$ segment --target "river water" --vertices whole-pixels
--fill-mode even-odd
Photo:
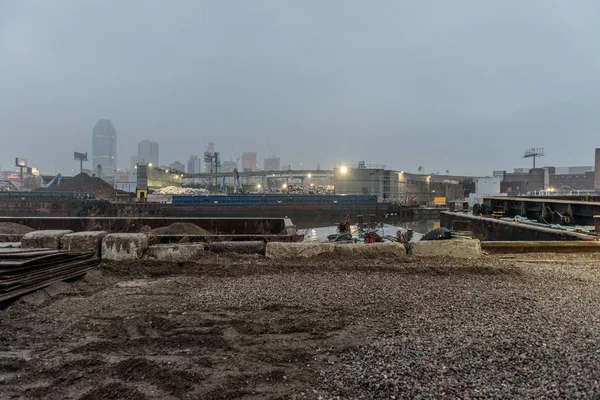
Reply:
[[[427,220],[425,221],[411,221],[401,222],[396,225],[385,224],[381,227],[376,229],[376,231],[381,237],[388,236],[395,237],[398,230],[400,228],[412,229],[414,232],[412,241],[419,241],[423,235],[433,229],[439,227],[439,220]],[[327,236],[334,234],[337,234],[337,225],[331,225],[333,226],[316,227],[299,231],[305,235],[304,241],[311,242],[328,242]],[[359,233],[356,225],[351,226],[352,237],[358,239]]]

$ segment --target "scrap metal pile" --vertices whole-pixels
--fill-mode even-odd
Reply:
[[[288,185],[290,186],[265,188],[261,190],[254,191],[254,193],[275,194],[319,194],[326,195],[334,193],[334,186],[330,185],[323,186],[307,185]]]
[[[58,281],[62,281],[83,275],[99,263],[99,259],[94,256],[94,252],[81,253],[47,249],[0,248],[0,303],[42,288]]]
[[[207,195],[211,192],[204,188],[179,187],[177,186],[170,186],[161,188],[154,191],[153,194],[172,195]]]

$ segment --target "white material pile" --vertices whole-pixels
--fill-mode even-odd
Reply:
[[[162,188],[154,191],[154,194],[173,195],[205,195],[209,194],[209,190],[202,188],[193,188],[185,187],[171,186],[167,186],[169,187]]]

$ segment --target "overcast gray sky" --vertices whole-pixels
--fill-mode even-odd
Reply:
[[[600,145],[600,2],[593,0],[454,0],[450,1],[296,0],[188,0],[118,0],[0,0],[0,165],[5,169],[13,165],[15,156],[28,158],[30,164],[48,172],[75,169],[71,151],[91,151],[91,131],[98,118],[110,118],[118,131],[118,166],[126,167],[141,138],[159,141],[161,165],[186,160],[191,153],[202,153],[209,141],[214,141],[226,161],[244,151],[257,151],[260,157],[268,156],[268,143],[285,165],[330,168],[335,161],[378,163],[397,170],[414,171],[422,164],[426,172],[449,171],[458,174],[489,174],[493,170],[530,165],[521,157],[526,147],[545,147],[547,156],[539,162],[546,165],[593,165],[593,148]]]

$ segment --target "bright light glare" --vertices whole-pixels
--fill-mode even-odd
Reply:
[[[263,186],[260,184],[258,184],[257,187],[259,189]]]
[[[342,171],[340,172],[344,174],[348,172],[348,168],[345,166],[341,166],[340,171]]]
[[[282,187],[284,189],[285,189],[289,186],[287,184],[283,184]]]
[[[312,176],[313,175],[309,173],[308,176],[308,178],[311,178]]]
[[[149,163],[148,166],[151,167],[152,167],[152,163]]]

